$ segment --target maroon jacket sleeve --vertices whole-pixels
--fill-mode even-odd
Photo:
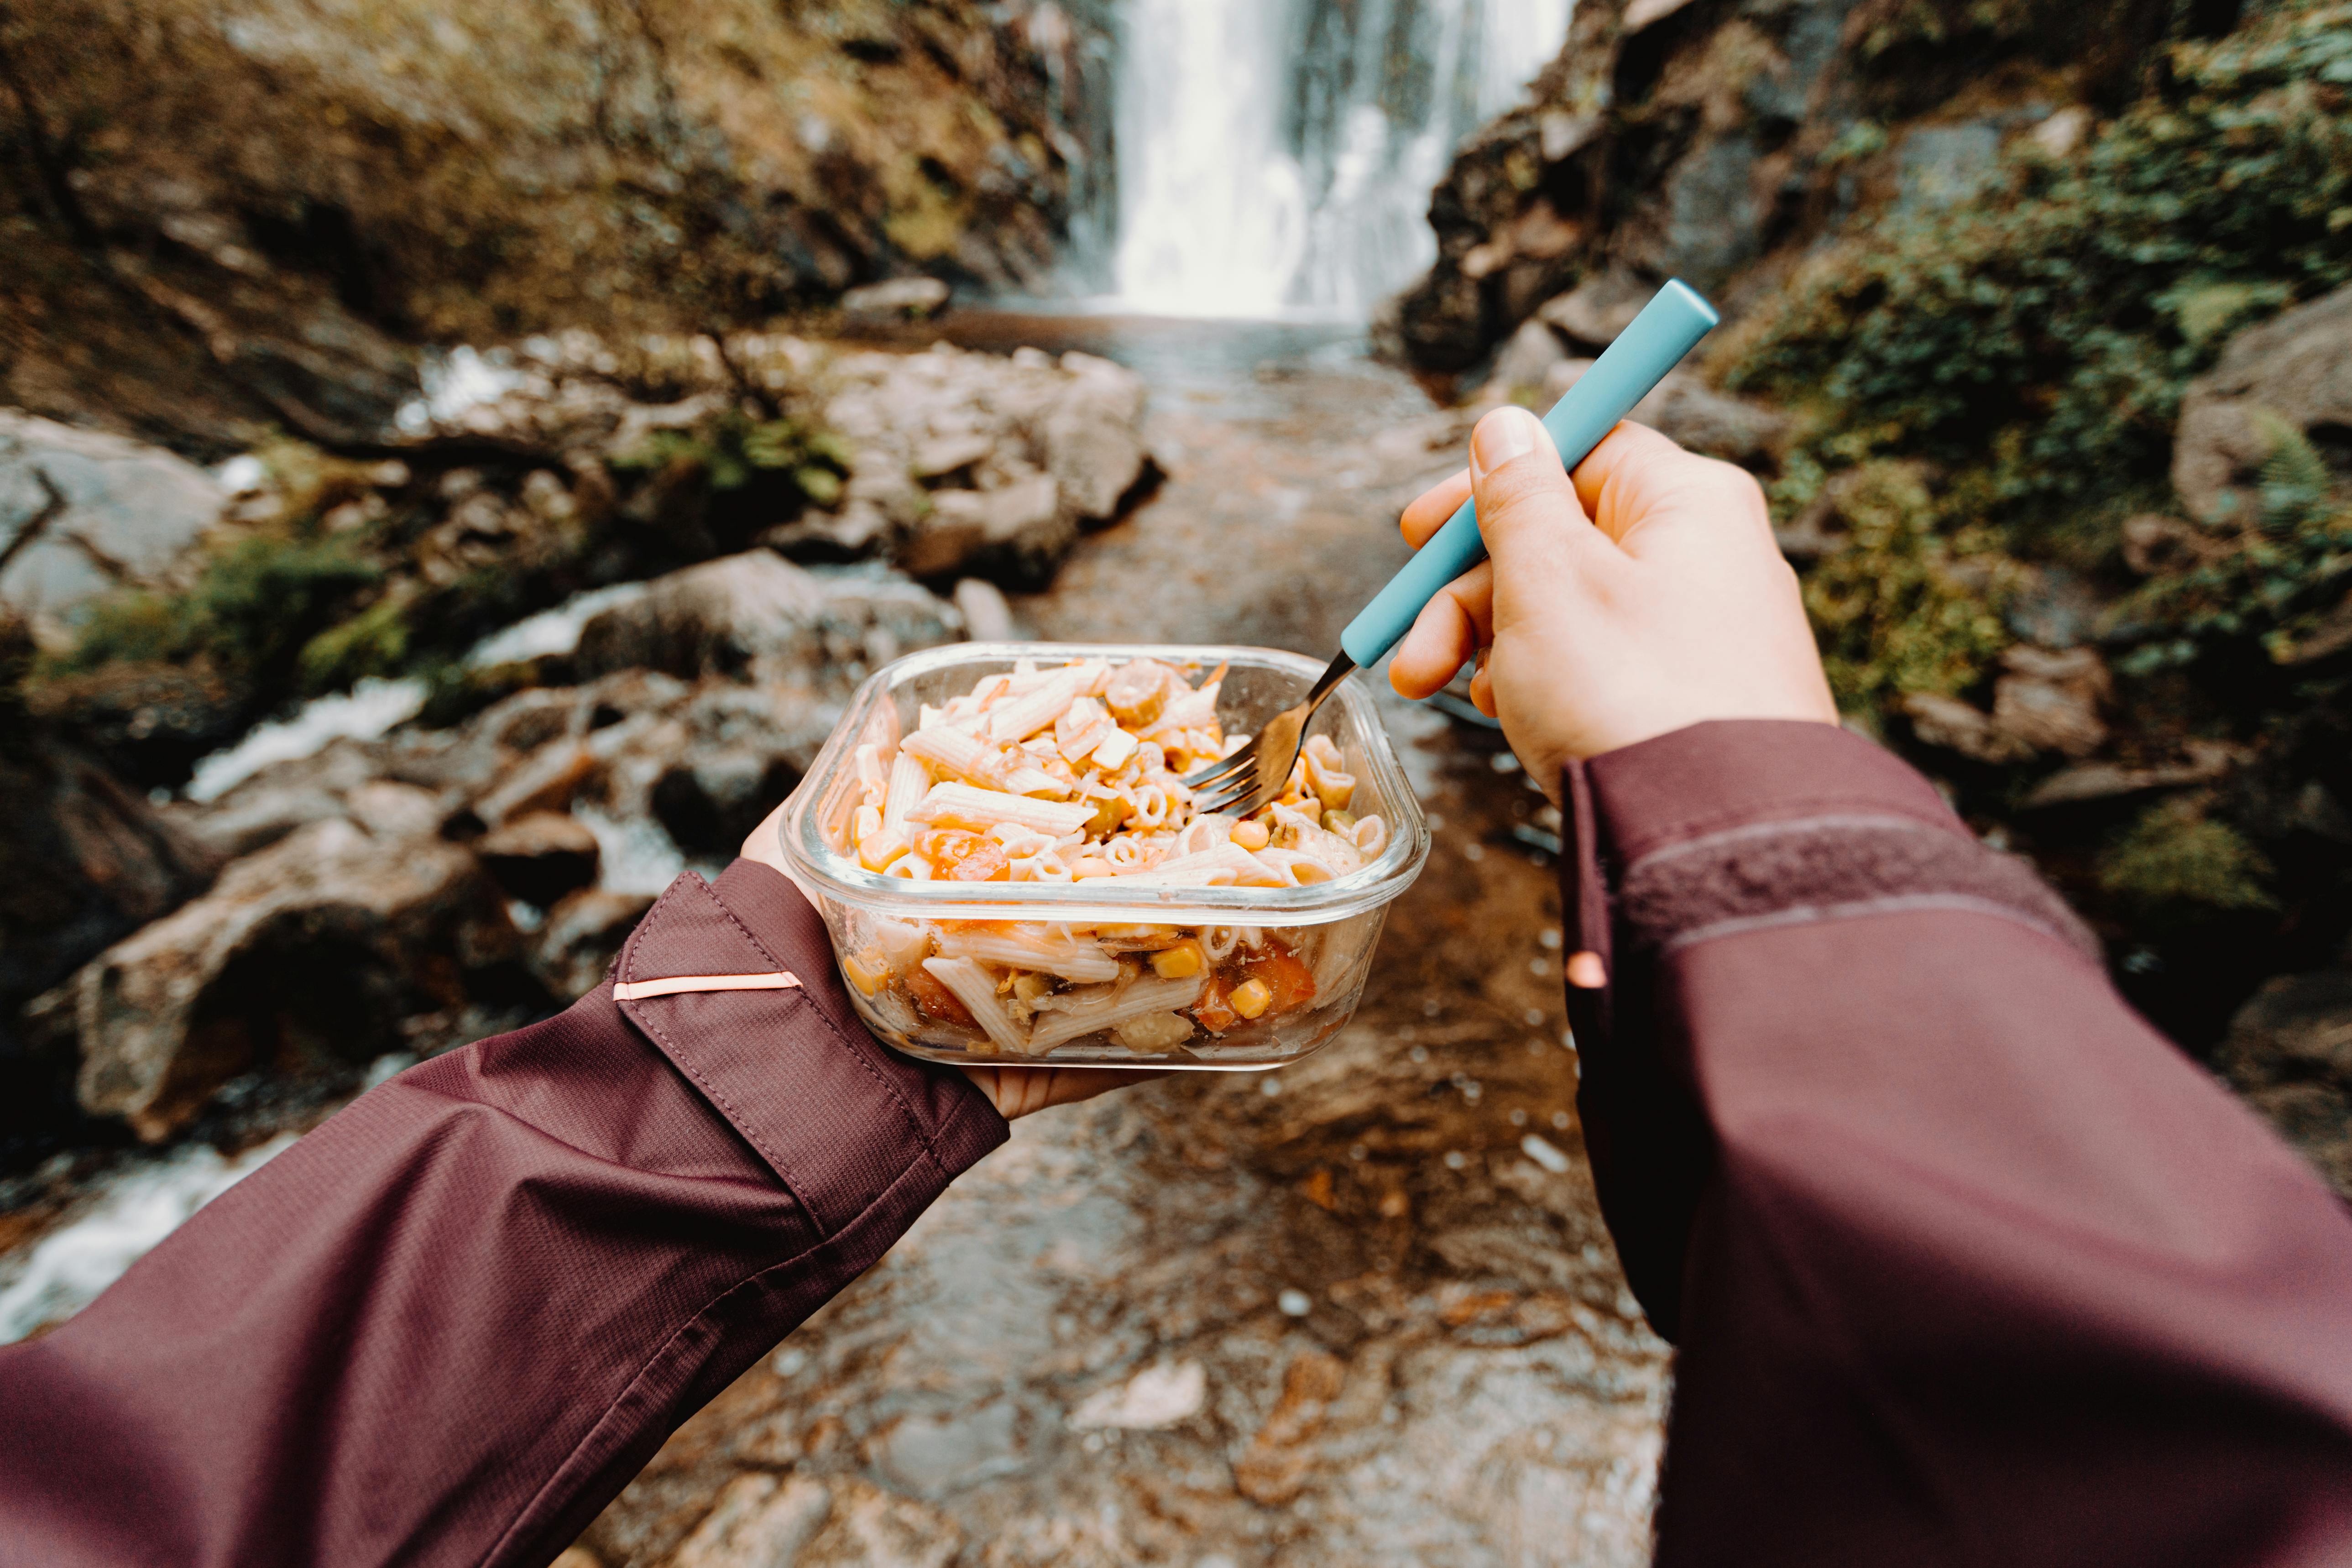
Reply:
[[[1584,1073],[1579,1094],[1603,1208],[1643,1307],[1680,1350],[1657,1526],[1660,1563],[2285,1565],[2352,1563],[2352,1215],[2261,1123],[2120,1001],[2082,927],[2021,862],[1979,846],[1922,779],[1881,749],[1826,725],[1742,722],[1696,726],[1570,769],[1574,848],[1565,868],[1571,943],[1603,954],[1609,985],[1570,994]]]
[[[47,1565],[541,1564],[565,1547],[679,1423],[883,1253],[950,1181],[1007,1136],[1003,1121],[963,1079],[893,1058],[859,1027],[838,983],[820,921],[795,889],[767,867],[740,861],[713,886],[688,873],[670,888],[629,941],[615,969],[620,980],[791,970],[802,989],[677,994],[615,1005],[611,981],[555,1019],[421,1064],[365,1095],[202,1211],[83,1312],[44,1339],[0,1352],[0,1560]]]

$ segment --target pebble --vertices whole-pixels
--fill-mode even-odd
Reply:
[[[1312,1305],[1310,1297],[1304,1291],[1296,1288],[1286,1288],[1278,1294],[1276,1302],[1278,1309],[1284,1315],[1294,1318],[1302,1318],[1308,1314]]]

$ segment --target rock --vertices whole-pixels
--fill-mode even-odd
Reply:
[[[564,895],[593,885],[598,868],[599,845],[594,834],[570,816],[555,811],[534,811],[513,816],[473,843],[472,847],[484,868],[504,891],[524,903],[544,909],[555,905]]]
[[[69,980],[81,1049],[79,1099],[90,1113],[124,1118],[143,1140],[158,1141],[185,1123],[224,1081],[257,1064],[291,1071],[321,1060],[361,1064],[397,1047],[396,1021],[409,1014],[465,1001],[467,977],[518,956],[519,943],[499,893],[464,848],[435,840],[379,840],[341,819],[315,823],[226,869],[211,891],[100,953]]]
[[[1990,715],[1957,698],[1934,693],[1916,692],[1905,695],[1902,707],[1912,724],[1914,735],[1921,744],[1953,751],[1977,761],[1998,764],[2024,761],[2032,750],[2018,739],[1997,729]]]
[[[623,893],[591,888],[569,894],[549,910],[544,921],[530,938],[530,960],[533,973],[552,994],[568,1001],[585,994],[602,982],[624,943],[656,900],[652,893]]]
[[[2276,420],[2323,441],[2338,441],[2352,423],[2352,285],[2233,336],[2212,371],[2192,382],[2184,395],[2174,446],[2171,480],[2193,520],[2241,528],[2259,521],[2258,473],[2273,450],[2274,436],[2265,420]]]
[[[823,1481],[799,1477],[782,1479],[762,1473],[738,1476],[721,1490],[712,1509],[669,1560],[669,1568],[792,1568],[807,1544],[824,1526],[832,1510],[832,1497]]]
[[[1715,391],[1689,372],[1671,372],[1635,406],[1629,417],[1652,426],[1690,450],[1736,462],[1759,463],[1776,458],[1792,426],[1790,416],[1769,405]],[[1546,405],[1564,395],[1595,362],[1589,359],[1563,359],[1549,371],[1542,390]]]
[[[1076,380],[1066,388],[1041,429],[1045,464],[1070,510],[1082,521],[1105,521],[1117,515],[1122,500],[1144,475],[1150,456],[1139,434],[1146,394],[1140,378],[1118,365],[1097,357],[1073,353],[1063,355],[1058,368]]]
[[[472,804],[474,812],[486,826],[495,827],[514,817],[530,815],[561,813],[597,769],[601,757],[585,741],[567,736],[543,744]]]
[[[947,1568],[961,1553],[963,1534],[946,1515],[855,1477],[831,1478],[833,1511],[824,1530],[793,1563],[792,1568]]]
[[[0,837],[0,910],[5,910],[5,942],[0,943],[0,994],[20,994],[47,985],[137,923],[158,917],[209,882],[221,862],[182,827],[121,785],[88,756],[49,738],[19,736],[0,747],[0,808],[9,826]]]
[[[2080,757],[2097,750],[2106,738],[2107,729],[2098,713],[2101,706],[2112,694],[2112,680],[2096,649],[2080,647],[2057,654],[2020,643],[2001,656],[2006,673],[1996,683],[1992,720],[1995,729],[2034,750]]]
[[[344,804],[350,816],[375,838],[396,838],[433,837],[439,831],[444,816],[437,795],[414,785],[380,779],[356,787],[346,795]]]
[[[2060,565],[2045,565],[2023,569],[2024,581],[2010,598],[2003,614],[2010,629],[2019,637],[2047,649],[2063,650],[2076,647],[2094,637],[2105,605],[2081,574]]]
[[[78,736],[129,784],[140,787],[178,784],[200,758],[236,741],[250,722],[249,694],[226,680],[205,662],[182,667],[149,662],[111,662],[84,673],[39,679],[26,690],[26,706],[32,714]]]
[[[1327,1406],[1339,1398],[1346,1380],[1346,1365],[1326,1351],[1307,1351],[1294,1359],[1285,1372],[1281,1394],[1275,1408],[1234,1468],[1235,1487],[1251,1500],[1267,1507],[1280,1507],[1294,1501],[1303,1490],[1316,1458],[1313,1442],[1323,1427]]]
[[[125,438],[0,408],[0,605],[31,618],[53,637],[62,634],[78,608],[117,587],[156,587],[220,516],[228,493],[210,474],[168,451]]]
[[[963,618],[965,633],[971,641],[1014,641],[1019,636],[1009,604],[1002,591],[992,584],[979,578],[966,578],[957,581],[950,598]]]
[[[896,1420],[881,1434],[872,1449],[878,1470],[896,1485],[920,1498],[936,1500],[994,1477],[1016,1473],[1024,1468],[1019,1412],[1009,1400],[996,1399],[971,1409],[937,1415],[913,1415]]]
[[[2181,520],[2155,513],[2142,513],[2127,518],[2120,527],[2121,552],[2127,568],[2143,576],[2190,569],[2226,548],[2225,542]]]
[[[766,551],[756,551],[671,574],[649,583],[646,594],[600,613],[584,626],[572,663],[583,677],[642,667],[683,677],[718,674],[843,689],[869,669],[914,649],[952,640],[957,621],[951,605],[903,579],[869,575],[817,576]]]
[[[1916,213],[1959,205],[1980,194],[2000,177],[2001,126],[1994,120],[1975,120],[1958,123],[1916,127],[1905,135],[1895,148],[1897,194],[1895,205],[1897,213]]]
[[[2344,1198],[2352,1202],[2352,966],[2339,966],[2271,980],[2237,1013],[2215,1062],[2224,1077],[2305,1155]]]
[[[1522,323],[1498,353],[1479,400],[1498,405],[1530,397],[1548,404],[1555,398],[1548,390],[1552,373],[1569,358],[1558,334],[1544,321],[1533,319]]]
[[[936,577],[988,563],[1019,580],[1043,580],[1077,537],[1074,520],[1062,515],[1059,488],[1052,476],[1042,474],[991,490],[942,489],[932,496],[933,516],[898,555],[898,563],[913,576]]]
[[[1654,287],[1624,272],[1606,271],[1589,276],[1573,289],[1548,300],[1537,316],[1573,344],[1596,352],[1608,346],[1626,328],[1655,291]]]
[[[2031,810],[2109,799],[2148,791],[2209,784],[2227,775],[2242,758],[2237,749],[2221,742],[2191,740],[2184,744],[2185,761],[2143,767],[2111,762],[2087,762],[2066,766],[2036,785],[2021,802],[2021,808]]]
[[[889,319],[930,317],[946,307],[951,291],[947,284],[929,276],[895,279],[850,289],[841,296],[842,311],[852,317]]]
[[[1904,699],[1904,708],[1921,743],[1955,751],[1978,761],[1999,764],[2021,762],[2042,751],[2084,756],[2105,742],[2108,731],[2097,710],[2113,690],[2109,674],[2095,649],[2082,647],[2057,654],[2020,643],[2001,656],[2005,672],[1996,682],[1993,711],[1989,714],[1958,699],[1932,693],[1911,693]]]

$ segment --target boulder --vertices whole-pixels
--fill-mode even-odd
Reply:
[[[126,438],[0,408],[0,605],[30,618],[54,637],[62,633],[81,605],[116,588],[156,586],[219,518],[228,493],[210,474],[170,452]]]
[[[583,677],[641,667],[688,678],[713,673],[840,689],[898,654],[953,639],[959,622],[952,606],[908,581],[870,574],[819,576],[763,550],[703,563],[654,580],[645,595],[596,615],[583,629],[572,666]]]
[[[504,913],[504,898],[466,849],[433,839],[375,839],[346,819],[314,823],[228,868],[209,892],[99,954],[68,982],[81,1049],[79,1100],[90,1113],[123,1118],[143,1140],[159,1141],[186,1123],[226,1080],[256,1066],[291,1072],[321,1063],[362,1064],[399,1046],[398,1020],[415,1013],[464,1005],[473,979],[520,957],[520,939]]]
[[[626,893],[590,888],[568,894],[549,910],[542,924],[530,938],[530,961],[533,973],[553,995],[568,1001],[585,994],[602,982],[628,936],[656,900],[651,893]]]
[[[2352,1202],[2352,965],[2342,965],[2271,980],[2237,1013],[2215,1064],[2233,1087],[2315,1165],[2341,1196]]]
[[[1547,406],[1557,395],[1549,390],[1553,373],[1570,358],[1557,333],[1542,321],[1532,319],[1521,324],[1498,353],[1478,400],[1497,405],[1527,398],[1539,400]]]
[[[2095,649],[2082,647],[2056,653],[2021,643],[2005,651],[1990,714],[1956,698],[1932,693],[1910,693],[1902,704],[1919,742],[1998,765],[2023,761],[2039,752],[2054,752],[2072,757],[2086,756],[2104,743],[2108,731],[2098,710],[2112,693],[2111,677]]]
[[[1574,344],[1596,352],[1613,342],[1655,291],[1655,286],[1622,271],[1606,270],[1589,276],[1572,289],[1548,301],[1538,313],[1539,319]]]
[[[2277,421],[2307,436],[2340,466],[2352,438],[2352,285],[2236,334],[2210,373],[2191,382],[2184,395],[2175,441],[2171,480],[2192,518],[2209,524],[2247,526],[2259,521],[2259,475],[2277,443]]]
[[[591,887],[596,879],[600,850],[594,833],[565,813],[538,810],[511,817],[471,845],[487,873],[509,895],[526,904],[545,909],[573,891]]]

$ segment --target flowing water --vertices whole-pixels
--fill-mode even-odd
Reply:
[[[1570,17],[1570,0],[1129,0],[1122,14],[1116,98],[1118,237],[1114,264],[1116,295],[1128,309],[1175,315],[1249,318],[1297,310],[1358,321],[1430,264],[1436,248],[1425,215],[1429,195],[1463,137],[1507,107],[1561,47]]]

